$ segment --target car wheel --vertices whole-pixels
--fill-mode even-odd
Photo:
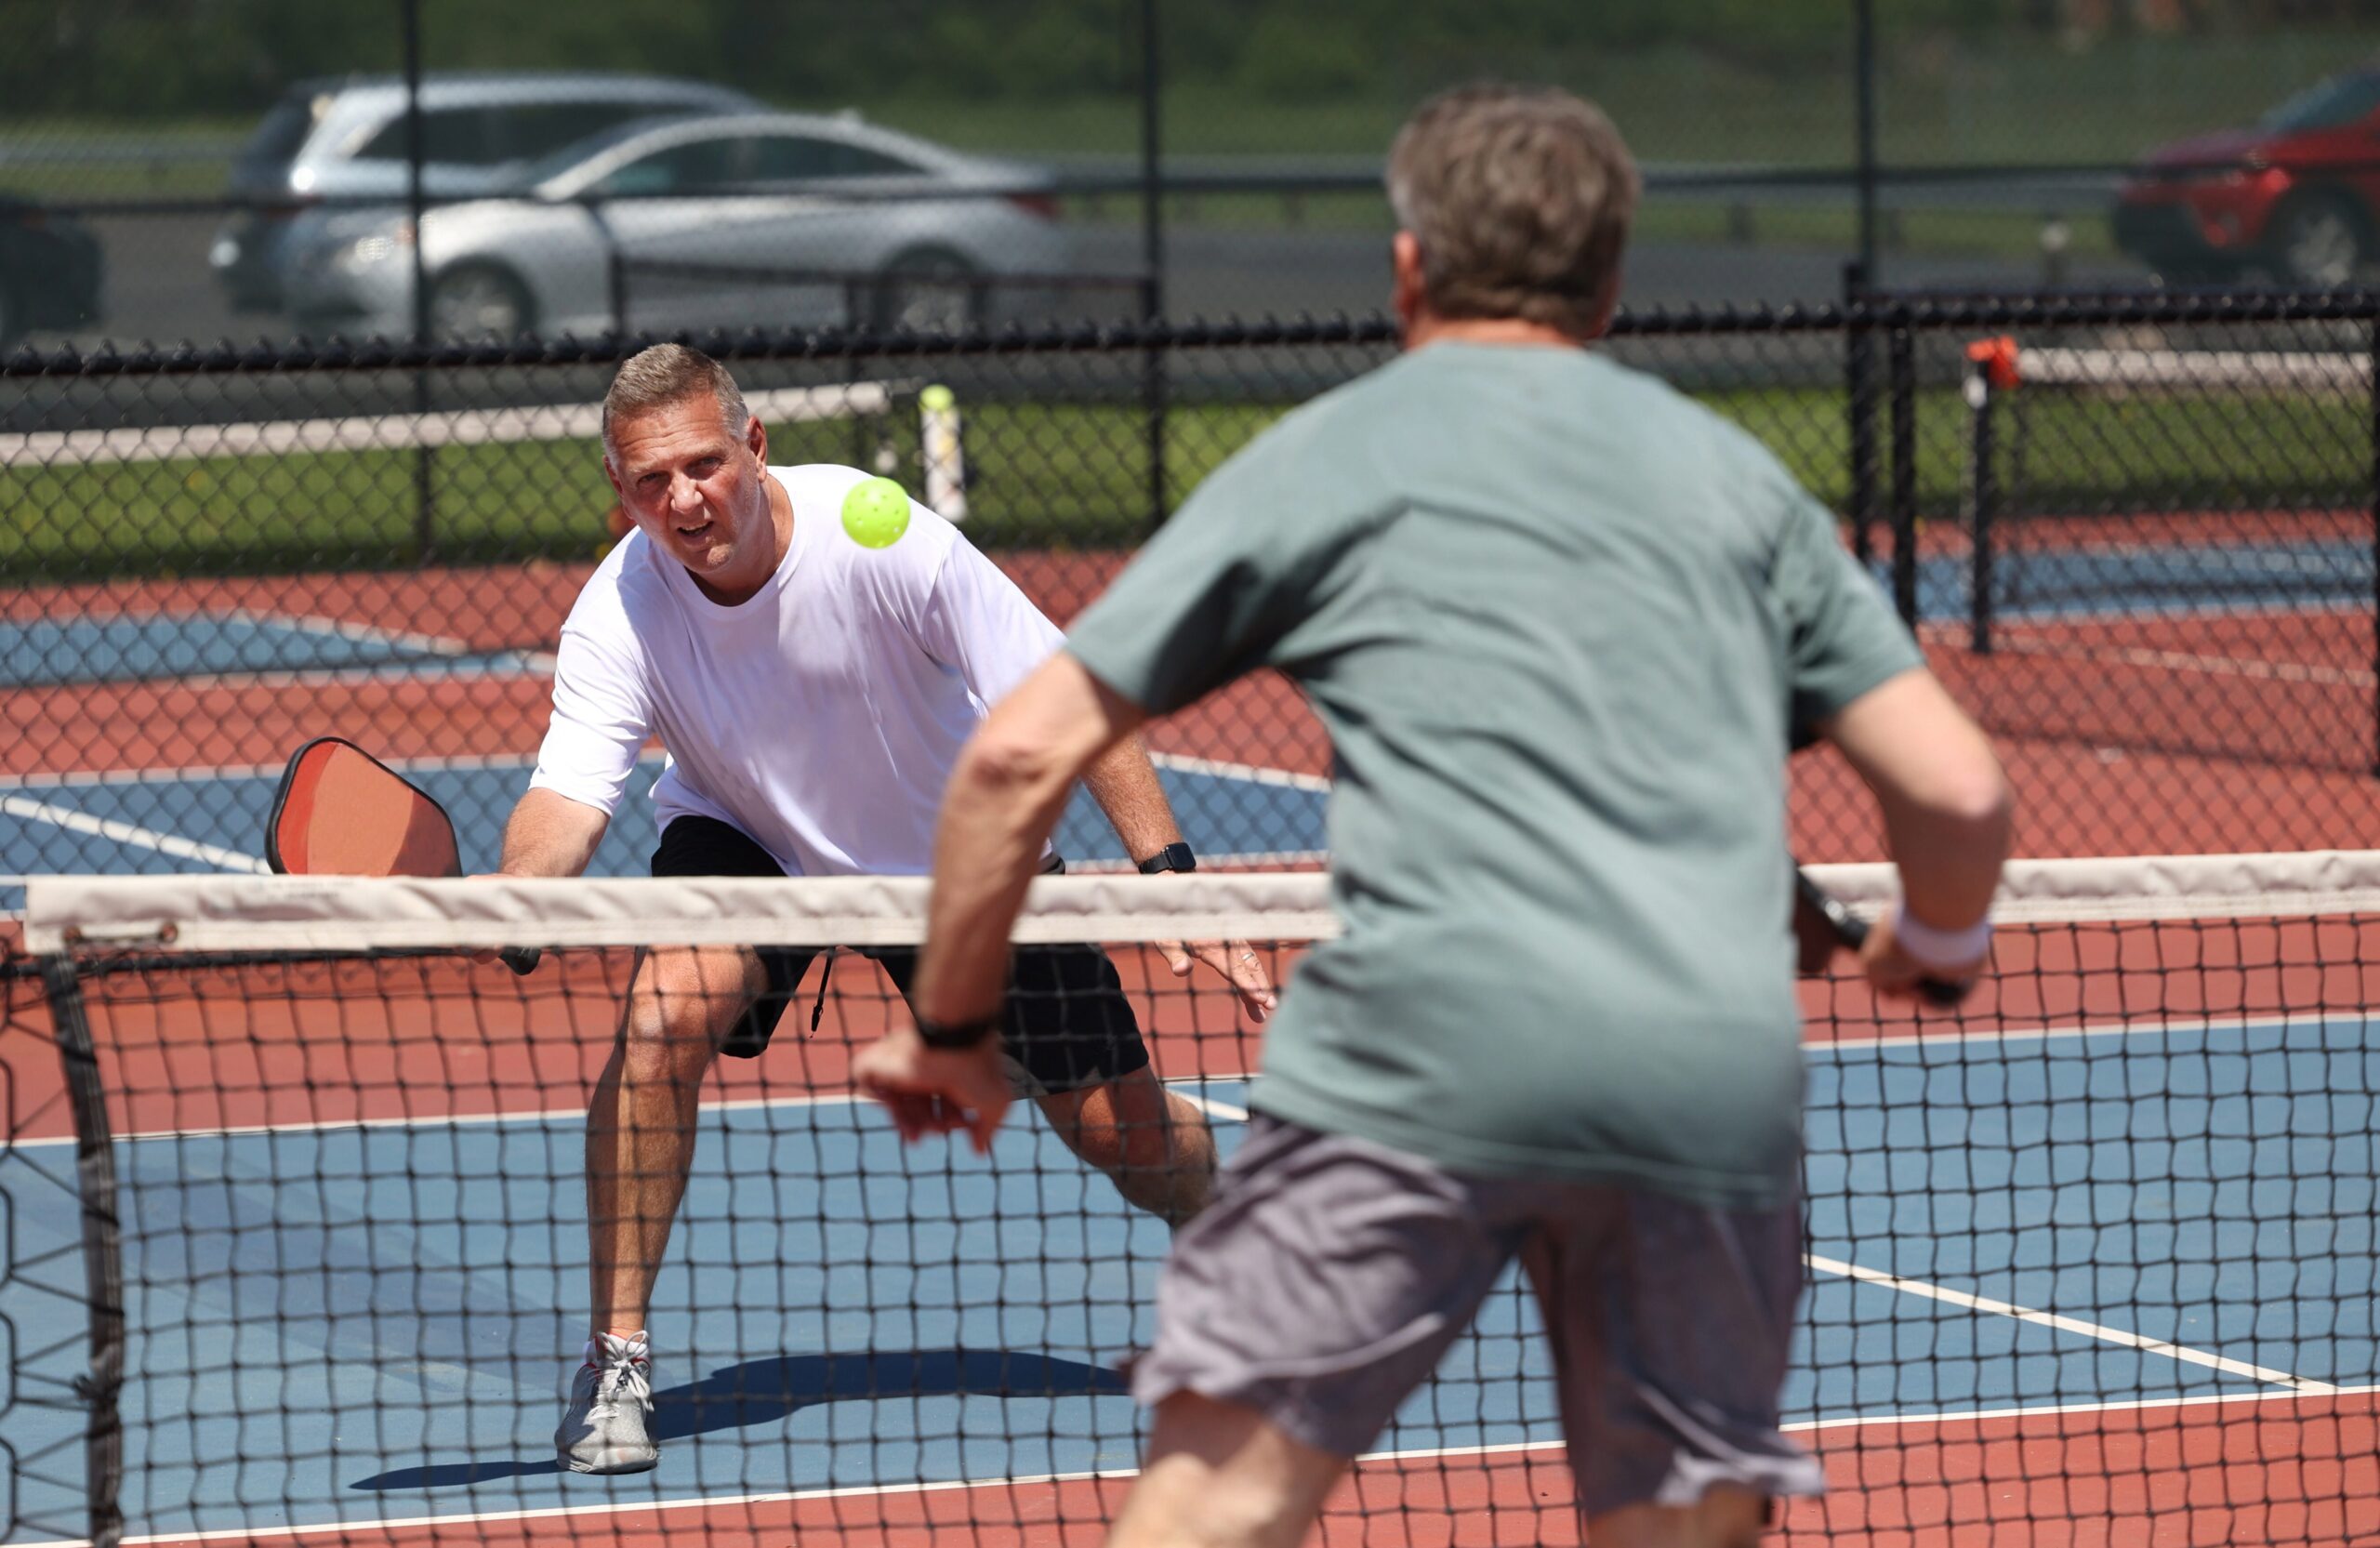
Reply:
[[[428,308],[428,323],[431,337],[443,339],[509,340],[533,331],[535,320],[526,288],[516,276],[492,264],[467,264],[443,272],[431,282]]]
[[[2312,192],[2290,201],[2276,218],[2268,245],[2277,278],[2296,288],[2327,290],[2352,284],[2370,254],[2371,239],[2363,213],[2342,195]]]
[[[945,249],[917,249],[900,255],[883,269],[875,287],[871,323],[881,331],[959,332],[978,322],[980,286],[975,267],[962,256]]]

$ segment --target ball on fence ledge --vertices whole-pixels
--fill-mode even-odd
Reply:
[[[869,549],[885,549],[904,536],[910,521],[910,503],[905,489],[890,478],[873,477],[852,487],[843,503],[841,512],[842,526],[853,540]]]

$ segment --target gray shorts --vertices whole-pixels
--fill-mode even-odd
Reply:
[[[1225,1171],[1216,1200],[1180,1234],[1158,1288],[1156,1344],[1133,1366],[1133,1396],[1146,1405],[1183,1390],[1251,1407],[1295,1438],[1335,1455],[1355,1457],[1372,1443],[1403,1398],[1434,1369],[1516,1253],[1536,1290],[1553,1345],[1562,1419],[1583,1515],[1591,1517],[1633,1503],[1690,1506],[1713,1484],[1735,1484],[1766,1495],[1818,1495],[1823,1470],[1778,1430],[1778,1405],[1801,1278],[1798,1202],[1755,1212],[1706,1208],[1618,1186],[1456,1175],[1398,1150],[1259,1117]]]

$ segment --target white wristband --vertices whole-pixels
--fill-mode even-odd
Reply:
[[[1964,930],[1948,931],[1930,926],[1910,914],[1905,900],[1897,906],[1893,923],[1894,940],[1910,958],[1924,968],[1946,970],[1967,969],[1982,959],[1989,951],[1993,928],[1989,915]]]

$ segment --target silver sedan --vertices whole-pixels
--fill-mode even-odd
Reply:
[[[641,331],[853,324],[944,329],[1015,314],[1067,266],[1067,241],[1054,221],[1053,181],[1046,171],[952,151],[847,116],[776,114],[646,121],[623,126],[519,168],[497,195],[431,206],[417,232],[403,211],[377,206],[315,211],[291,237],[290,308],[305,332],[404,337],[413,333],[416,239],[431,335],[453,338]]]

